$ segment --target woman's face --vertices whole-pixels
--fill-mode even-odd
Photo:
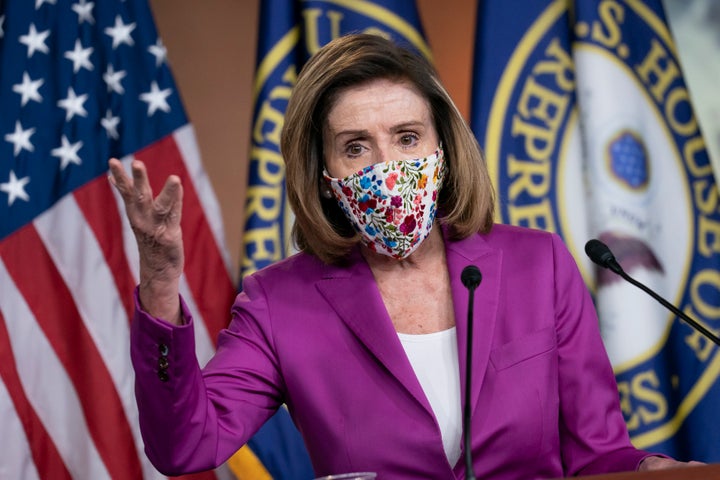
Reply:
[[[323,131],[323,137],[325,168],[331,177],[344,178],[370,165],[383,162],[427,157],[436,151],[439,144],[439,139],[433,123],[428,103],[410,83],[381,79],[354,87],[350,87],[339,94],[334,105],[329,112]]]

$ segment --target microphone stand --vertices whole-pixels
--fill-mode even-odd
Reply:
[[[474,292],[481,282],[482,276],[478,268],[474,264],[464,268],[461,275],[462,282],[467,289],[469,294],[468,301],[467,326],[466,361],[465,388],[463,422],[464,452],[466,472],[465,477],[466,480],[476,480],[473,470],[471,439],[471,403],[472,355],[473,321]]]

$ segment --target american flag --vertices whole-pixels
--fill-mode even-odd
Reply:
[[[138,278],[136,246],[119,197],[107,181],[107,160],[114,155],[128,165],[133,158],[145,160],[156,193],[169,173],[179,174],[185,186],[183,224],[186,264],[180,290],[195,313],[198,356],[202,365],[211,356],[218,331],[226,324],[235,290],[229,272],[218,205],[201,164],[192,128],[186,117],[166,59],[166,50],[159,38],[146,0],[0,0],[0,431],[0,479],[68,478],[127,479],[163,477],[147,462],[139,433],[128,342],[133,290]]]

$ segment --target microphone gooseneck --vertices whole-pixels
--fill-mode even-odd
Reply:
[[[476,480],[473,470],[471,440],[471,389],[472,367],[473,314],[474,298],[474,292],[481,282],[483,276],[477,266],[471,265],[467,265],[463,270],[461,274],[461,280],[463,284],[468,290],[469,295],[468,300],[467,325],[466,358],[465,393],[464,403],[463,424],[464,453],[466,472],[465,476],[466,480]]]
[[[651,289],[633,278],[624,271],[615,258],[609,247],[599,240],[595,239],[590,239],[585,246],[585,251],[588,256],[593,262],[602,267],[610,269],[627,281],[645,292],[673,313],[705,336],[717,345],[720,345],[720,339],[702,325],[677,308]]]

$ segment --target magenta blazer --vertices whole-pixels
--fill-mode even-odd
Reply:
[[[195,360],[192,315],[183,304],[186,325],[177,328],[137,310],[132,329],[132,351],[141,428],[148,457],[162,473],[175,474],[207,469],[221,464],[242,446],[282,403],[286,403],[305,440],[317,475],[355,471],[376,471],[379,479],[464,479],[464,458],[450,466],[443,451],[440,429],[389,318],[368,265],[356,249],[346,267],[325,265],[313,256],[301,253],[247,277],[232,309],[232,323],[220,335],[217,353],[202,371]],[[452,284],[460,357],[460,376],[464,379],[468,294],[459,277],[464,266],[475,264],[484,277],[476,292],[474,315],[472,406],[472,454],[477,478],[530,480],[635,469],[648,453],[632,448],[620,410],[617,386],[600,337],[594,305],[571,256],[557,235],[496,224],[491,232],[459,241],[446,240],[447,263]]]

